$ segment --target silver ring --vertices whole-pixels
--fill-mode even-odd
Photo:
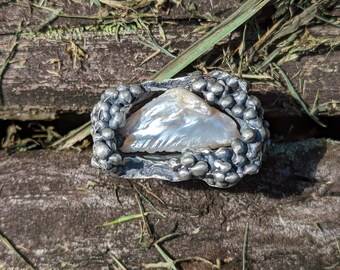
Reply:
[[[108,89],[101,95],[101,100],[95,105],[91,114],[93,145],[93,156],[91,160],[92,165],[105,171],[114,173],[122,177],[131,179],[156,178],[173,182],[189,180],[194,178],[204,180],[209,186],[224,188],[232,186],[239,182],[246,175],[257,174],[262,164],[263,155],[269,142],[269,123],[263,119],[264,111],[258,98],[248,94],[248,83],[244,80],[221,71],[213,71],[206,75],[196,72],[187,76],[168,80],[161,82],[147,81],[140,84],[124,85]],[[229,145],[224,146],[213,149],[206,147],[202,149],[183,148],[180,153],[153,155],[142,153],[124,153],[120,150],[125,138],[120,134],[126,123],[127,116],[135,107],[148,100],[157,92],[165,92],[175,88],[180,88],[193,93],[202,98],[209,104],[217,108],[222,112],[232,118],[237,124],[240,136],[233,139]]]

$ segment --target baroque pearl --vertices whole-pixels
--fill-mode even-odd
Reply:
[[[175,88],[165,92],[142,107],[128,118],[124,127],[120,129],[120,133],[125,139],[120,151],[128,153],[135,152],[146,152],[150,153],[163,152],[180,152],[184,149],[189,147],[194,149],[209,148],[215,149],[224,146],[228,146],[235,139],[241,137],[236,123],[231,117],[211,106],[198,96],[182,88]]]

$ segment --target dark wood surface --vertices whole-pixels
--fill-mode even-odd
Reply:
[[[112,261],[109,250],[130,269],[141,269],[144,264],[164,261],[154,247],[146,248],[139,243],[141,219],[107,228],[97,227],[109,220],[140,212],[136,199],[135,187],[146,196],[166,217],[158,215],[148,202],[142,200],[145,210],[152,213],[147,216],[155,240],[174,231],[182,234],[162,245],[169,255],[176,259],[194,256],[200,256],[212,261],[222,260],[222,269],[242,269],[242,252],[245,229],[249,224],[247,251],[248,269],[335,269],[339,268],[340,202],[340,172],[338,168],[340,148],[339,142],[314,137],[337,137],[340,93],[339,50],[321,49],[282,65],[308,106],[335,101],[319,114],[328,115],[332,122],[329,129],[320,131],[312,121],[300,117],[301,110],[285,88],[274,88],[265,82],[253,81],[251,92],[262,100],[275,142],[259,174],[242,180],[237,186],[226,190],[213,189],[200,182],[169,183],[155,180],[130,182],[100,173],[90,166],[90,149],[79,153],[73,151],[57,152],[49,150],[31,151],[9,155],[0,150],[0,234],[10,240],[22,254],[38,269],[59,269],[63,267],[71,269],[108,269]],[[70,114],[88,114],[104,89],[122,83],[147,80],[172,58],[161,54],[140,66],[141,62],[156,52],[141,43],[136,32],[122,33],[118,42],[115,35],[102,30],[84,31],[86,26],[96,24],[97,20],[62,18],[56,19],[37,36],[31,32],[39,28],[51,14],[45,10],[29,9],[23,0],[21,6],[0,2],[0,64],[6,58],[20,20],[23,28],[18,45],[3,76],[0,89],[0,120],[52,120]],[[161,8],[157,17],[161,20],[171,48],[177,55],[203,34],[192,31],[200,25],[202,14],[209,12],[218,18],[225,18],[238,8],[237,1],[211,0],[194,0],[198,10],[194,15],[180,7],[171,9],[170,14]],[[52,1],[45,1],[55,8],[62,8],[65,14],[96,15],[99,9],[81,1]],[[25,268],[25,264],[0,241],[0,269]],[[317,38],[335,38],[339,36],[339,27],[316,25],[305,30]],[[87,54],[75,64],[67,49],[72,41]],[[182,264],[183,269],[212,269],[205,264]],[[157,28],[153,27],[154,36],[161,42],[161,36]],[[240,39],[241,31],[232,36],[231,40]],[[300,81],[305,83],[304,91],[299,88]],[[284,143],[292,139],[301,141]],[[155,196],[164,200],[163,205]]]
[[[236,187],[224,190],[209,188],[204,183],[196,182],[170,183],[156,180],[127,182],[106,174],[100,174],[90,166],[90,151],[79,153],[74,151],[60,152],[42,150],[15,154],[7,157],[4,152],[0,153],[0,180],[1,230],[33,264],[41,269],[58,269],[64,261],[79,269],[97,269],[108,266],[110,258],[107,252],[111,251],[130,269],[140,269],[143,263],[155,263],[163,260],[154,247],[146,249],[139,243],[140,223],[136,220],[106,228],[96,226],[121,216],[140,213],[133,184],[167,217],[161,217],[144,201],[145,210],[153,213],[147,216],[156,239],[175,231],[182,235],[162,245],[176,259],[192,256],[200,256],[213,261],[219,259],[227,261],[222,269],[241,269],[243,240],[246,224],[249,224],[247,257],[249,269],[321,269],[339,262],[338,238],[340,233],[339,205],[340,201],[340,176],[338,168],[340,144],[336,142],[311,139],[294,143],[272,145],[267,159],[259,174],[242,180]],[[8,267],[25,267],[12,252],[0,244],[0,263]],[[205,264],[186,265],[184,269],[212,269]],[[163,200],[164,205],[152,196],[151,192]],[[99,182],[97,186],[88,186],[89,181]]]
[[[44,10],[31,9],[20,5],[3,5],[0,17],[0,63],[4,60],[9,51],[10,45],[19,22],[22,20],[22,31],[17,48],[3,77],[1,89],[2,104],[0,106],[0,119],[39,120],[50,120],[65,112],[78,113],[89,113],[105,88],[123,83],[143,81],[148,79],[168,62],[172,59],[162,54],[155,56],[151,60],[140,66],[145,59],[153,54],[154,50],[142,44],[137,36],[142,32],[121,33],[119,42],[113,32],[109,34],[107,30],[85,30],[85,26],[96,25],[96,21],[70,18],[58,18],[42,32],[36,33],[35,29],[49,17],[50,13]],[[291,78],[307,104],[311,107],[316,104],[339,100],[340,90],[339,62],[340,54],[337,50],[321,49],[299,59],[288,62],[282,66]],[[200,23],[199,16],[209,11],[218,18],[223,18],[231,14],[237,7],[236,3],[226,5],[220,1],[194,1],[197,5],[196,15],[191,14],[179,7],[171,9],[169,14],[161,10],[158,15],[163,22],[163,27],[172,51],[177,55],[203,34],[192,32]],[[260,97],[267,112],[273,115],[287,114],[296,115],[301,109],[284,88],[274,88],[264,81],[252,83],[253,92]],[[94,15],[98,13],[98,8],[80,4],[74,1],[50,1],[49,6],[63,8],[63,13]],[[314,26],[307,30],[316,38],[334,38],[339,36],[339,29],[334,26]],[[72,41],[87,54],[79,60],[75,64],[67,49]],[[321,114],[333,116],[339,114],[338,106],[330,104]],[[157,27],[153,27],[153,33],[160,44],[164,44]],[[305,82],[305,90],[300,89],[299,82]],[[239,39],[240,35],[235,34],[231,39]],[[257,37],[249,35],[250,39]]]

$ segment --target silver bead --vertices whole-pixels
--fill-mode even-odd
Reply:
[[[117,105],[112,105],[110,108],[109,113],[110,111],[111,116],[113,116],[118,112],[120,111],[120,107]]]
[[[119,124],[113,116],[109,121],[109,125],[110,129],[114,129],[115,130],[119,128]]]
[[[143,90],[141,86],[137,84],[134,84],[130,86],[130,91],[132,95],[136,98],[140,97],[140,96],[143,92]]]
[[[108,147],[106,143],[100,142],[95,142],[93,147],[94,155],[99,159],[107,159],[109,157],[112,152],[112,150]]]
[[[99,163],[101,168],[107,171],[111,170],[113,168],[113,164],[109,161],[101,159],[97,162]]]
[[[242,132],[241,139],[243,142],[248,143],[253,142],[256,136],[255,131],[252,129],[248,128],[246,129]]]
[[[192,86],[192,90],[195,92],[198,92],[199,93],[206,89],[207,84],[206,80],[205,80],[202,78],[198,80],[194,82],[193,82]]]
[[[242,79],[239,79],[239,86],[240,90],[245,91],[247,91],[249,88],[248,82]]]
[[[92,136],[94,142],[101,141],[103,140],[103,138],[101,134],[99,133],[94,133]]]
[[[219,172],[215,172],[214,171],[213,176],[215,180],[215,181],[219,182],[223,182],[225,178],[225,175],[223,173]]]
[[[261,151],[262,144],[259,142],[255,142],[257,143],[252,143],[248,144],[248,149],[250,150],[247,150],[255,153],[259,153],[260,149]]]
[[[244,107],[242,105],[236,104],[231,110],[232,114],[236,117],[238,118],[242,118],[243,116],[244,111]]]
[[[189,154],[186,154],[182,156],[181,159],[181,163],[186,166],[190,166],[194,165],[195,161],[195,157],[193,155]]]
[[[232,158],[232,160],[233,164],[234,164],[239,167],[243,167],[247,162],[248,161],[245,155],[239,154],[234,154]]]
[[[233,107],[235,103],[234,98],[231,96],[227,96],[225,97],[221,97],[219,101],[218,100],[218,104],[223,108],[221,109],[229,108]]]
[[[231,77],[231,75],[229,73],[225,72],[221,72],[218,78],[226,82],[227,79]]]
[[[237,173],[233,172],[231,173],[230,173],[225,177],[225,181],[231,184],[235,184],[240,180],[240,176]]]
[[[216,98],[214,94],[215,93],[209,92],[204,92],[204,95],[207,101],[210,102],[214,102]]]
[[[124,113],[122,112],[116,112],[111,118],[109,122],[109,127],[112,129],[117,129],[125,125],[126,117]]]
[[[246,157],[250,160],[255,160],[253,159],[257,158],[258,152],[253,152],[255,151],[248,150],[246,154]]]
[[[232,141],[231,146],[235,154],[242,154],[246,153],[247,149],[247,147],[245,143],[243,143],[240,139],[236,139]]]
[[[217,82],[223,86],[225,91],[225,89],[228,89],[228,87],[225,82],[225,81],[219,79]]]
[[[204,180],[208,185],[213,186],[217,186],[213,178],[205,178]]]
[[[255,160],[253,160],[253,163],[259,167],[261,167],[262,163],[262,152],[260,152]]]
[[[98,121],[99,117],[98,116],[97,111],[95,111],[93,110],[91,114],[91,119],[92,123]]]
[[[249,96],[246,102],[246,107],[260,108],[261,106],[261,101],[255,96]]]
[[[214,162],[214,166],[219,170],[224,173],[225,173],[231,170],[232,166],[229,162],[224,162],[220,160],[215,160]]]
[[[109,112],[110,111],[100,111],[99,114],[99,120],[107,122],[110,120],[111,116]]]
[[[118,96],[118,92],[117,89],[113,88],[108,88],[110,89],[106,89],[104,93],[104,94],[106,97],[106,99],[112,103],[112,101],[116,100]]]
[[[242,91],[238,92],[233,95],[235,100],[237,104],[243,105],[247,99],[247,95],[246,92]]]
[[[217,95],[221,94],[224,90],[224,86],[217,82],[213,84],[212,84],[209,90],[216,95]]]
[[[264,120],[263,123],[263,124],[266,128],[270,128],[268,127],[270,126],[268,121]]]
[[[216,79],[220,77],[218,76],[220,76],[222,72],[218,70],[214,70],[210,72],[209,71],[209,76]]]
[[[222,97],[220,98],[218,103],[223,109],[228,108],[230,108],[234,106],[235,102],[232,96],[225,96],[227,97]]]
[[[113,130],[109,128],[106,128],[101,131],[101,136],[104,138],[102,139],[109,140],[113,139],[115,138],[115,134]]]
[[[230,184],[228,182],[224,181],[218,182],[220,181],[216,181],[215,184],[211,185],[213,184],[210,185],[218,188],[226,188],[230,186]]]
[[[185,168],[184,168],[180,170],[179,170],[178,174],[180,182],[181,181],[185,181],[191,179],[191,175],[190,171]]]
[[[244,166],[244,168],[243,173],[248,175],[252,175],[258,173],[259,169],[259,167],[254,164],[248,164]]]
[[[119,92],[128,90],[128,86],[126,85],[119,85],[117,88],[117,89]]]
[[[121,102],[122,100],[122,103],[126,104],[130,104],[132,101],[132,97],[131,93],[127,90],[123,90],[119,92],[118,98]]]
[[[257,117],[248,121],[249,126],[256,129],[261,129],[259,128],[263,127],[263,120],[261,118]]]
[[[199,177],[203,176],[208,172],[209,168],[207,163],[203,161],[200,161],[198,162],[190,169],[192,174],[195,176]]]
[[[98,121],[94,123],[94,128],[96,132],[99,132],[105,128],[109,127],[108,126],[108,123],[105,121],[106,122],[102,121]]]
[[[230,87],[234,89],[238,88],[239,86],[238,78],[236,77],[230,77],[226,80],[226,84]]]
[[[261,141],[261,142],[265,140],[267,135],[266,128],[262,126],[262,127],[257,130],[258,133],[261,138],[259,138],[257,139]]]
[[[217,158],[223,161],[227,161],[227,160],[231,159],[232,155],[233,155],[233,151],[230,149],[226,147],[222,147],[217,150],[216,150],[215,154]]]
[[[112,164],[116,166],[121,164],[122,160],[122,159],[121,155],[116,153],[117,154],[114,154],[109,157],[109,161],[113,163]]]
[[[106,112],[104,111],[109,111],[110,107],[108,103],[106,102],[102,102],[99,108],[99,111]]]
[[[113,152],[117,152],[118,148],[117,147],[117,143],[116,145],[115,141],[111,140],[110,141],[106,141],[106,144],[111,148]]]
[[[246,108],[244,112],[244,116],[243,116],[245,120],[248,120],[253,119],[257,117],[257,112],[252,108]]]

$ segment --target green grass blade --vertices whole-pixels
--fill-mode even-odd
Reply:
[[[107,222],[106,222],[101,226],[105,227],[114,225],[119,224],[121,223],[130,221],[135,219],[142,218],[144,216],[148,215],[148,213],[146,212],[144,213],[135,214],[124,216],[122,216],[114,220]]]
[[[160,81],[171,78],[199,57],[208,51],[216,44],[224,38],[229,35],[240,26],[246,22],[267,4],[272,0],[248,0],[236,11],[230,16],[224,20],[222,22],[201,38],[195,42],[187,49],[175,59],[169,63],[151,78],[157,81]]]
[[[175,264],[174,260],[171,259],[161,247],[157,244],[153,245],[155,246],[157,250],[163,258],[164,258],[168,265],[168,269],[175,270],[177,270],[177,268]]]

